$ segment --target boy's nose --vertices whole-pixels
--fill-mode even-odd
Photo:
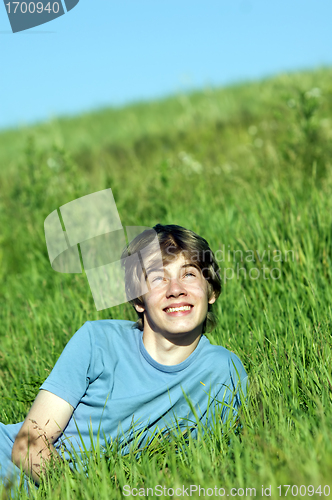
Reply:
[[[185,288],[178,278],[170,278],[168,284],[167,291],[167,295],[170,296],[170,295],[177,296],[182,294],[186,294],[186,292]]]

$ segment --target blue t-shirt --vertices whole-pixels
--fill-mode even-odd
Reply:
[[[246,395],[247,375],[241,362],[235,354],[220,346],[211,345],[208,339],[202,335],[196,348],[184,361],[176,365],[163,365],[155,361],[148,353],[143,343],[141,331],[135,327],[133,322],[122,320],[99,320],[85,323],[74,335],[68,343],[49,376],[41,387],[67,401],[74,407],[74,412],[62,436],[53,445],[68,458],[67,451],[72,445],[76,451],[84,449],[82,439],[87,450],[91,447],[91,434],[95,438],[99,432],[100,444],[105,440],[112,443],[116,438],[124,451],[128,451],[129,444],[139,433],[139,446],[147,444],[152,436],[159,431],[165,434],[175,427],[194,430],[198,420],[207,425],[216,411],[224,422],[230,410],[235,415],[240,403],[240,387]]]

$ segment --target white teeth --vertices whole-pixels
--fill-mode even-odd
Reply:
[[[179,311],[190,310],[192,306],[180,306],[182,307],[171,308],[167,308],[166,311],[167,312],[172,312]]]

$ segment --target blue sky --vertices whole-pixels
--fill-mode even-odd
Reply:
[[[0,3],[0,128],[12,127],[50,119],[55,116],[75,114],[104,106],[119,106],[133,101],[153,99],[171,94],[208,86],[222,86],[235,82],[256,79],[281,72],[332,65],[332,0],[100,0],[80,0],[79,4],[67,14],[46,24],[20,33],[12,34],[4,3]]]

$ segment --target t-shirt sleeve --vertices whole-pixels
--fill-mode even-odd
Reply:
[[[89,322],[86,322],[73,336],[69,341],[63,351],[50,374],[40,388],[42,390],[46,390],[54,394],[68,402],[71,406],[76,407],[86,392],[89,382],[89,372],[91,363],[92,349],[92,343]]]
[[[248,384],[248,376],[241,361],[234,353],[229,360],[230,372],[230,387],[233,393],[233,405],[236,410],[241,404],[245,402],[247,398]]]
[[[248,376],[240,359],[232,352],[228,359],[228,371],[229,373],[227,382],[223,384],[219,392],[218,403],[221,404],[222,411],[221,418],[224,423],[230,418],[232,422],[236,419],[239,407],[247,401],[248,380]]]

